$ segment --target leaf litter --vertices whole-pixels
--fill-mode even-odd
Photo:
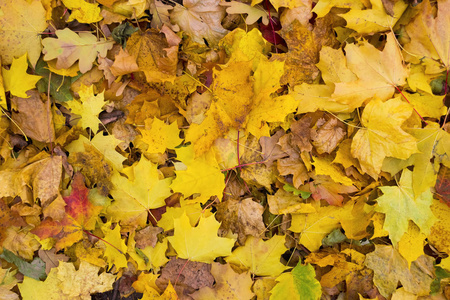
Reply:
[[[69,0],[58,1],[20,0],[0,3],[0,105],[3,113],[0,119],[0,262],[0,299],[118,299],[123,296],[138,299],[411,299],[449,298],[449,220],[450,136],[448,99],[450,0],[398,1],[263,0],[253,1],[187,0],[183,1]]]

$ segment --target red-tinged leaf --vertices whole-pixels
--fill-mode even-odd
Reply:
[[[449,206],[450,206],[450,171],[447,167],[443,166],[441,166],[437,179],[435,187],[436,193],[436,195],[438,198]]]
[[[80,173],[75,173],[72,184],[72,191],[70,195],[64,198],[66,205],[65,209],[66,213],[76,220],[77,223],[83,225],[84,229],[89,230],[94,229],[96,220],[95,218],[102,207],[96,207],[89,201],[88,196],[89,191],[86,187],[84,183],[84,176]]]
[[[40,225],[31,231],[42,239],[53,237],[56,241],[55,247],[57,251],[70,246],[82,239],[83,235],[83,231],[95,229],[96,218],[102,207],[92,205],[88,198],[89,191],[84,184],[84,176],[80,173],[75,173],[72,185],[72,191],[70,195],[64,198],[66,205],[65,209],[66,215],[61,221],[55,221],[50,218],[45,219]]]

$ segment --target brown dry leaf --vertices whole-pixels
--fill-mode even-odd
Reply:
[[[260,140],[260,144],[262,148],[262,154],[261,154],[264,159],[264,163],[267,167],[271,167],[274,162],[274,161],[287,156],[287,155],[284,151],[283,152],[281,147],[278,143],[279,139],[286,133],[282,130],[278,130],[277,132],[270,137],[261,137]]]
[[[287,158],[282,158],[277,161],[277,167],[279,174],[284,176],[291,175],[293,176],[292,183],[294,187],[298,188],[302,185],[309,179],[309,175],[307,171],[308,171],[304,163],[299,154],[294,152]]]
[[[65,262],[69,261],[69,257],[63,254],[58,254],[57,255],[55,247],[49,250],[43,250],[41,247],[38,252],[39,257],[45,262],[46,266],[46,274],[50,274],[49,273],[52,268],[58,267],[60,261]]]
[[[218,204],[217,209],[216,217],[221,224],[221,228],[226,232],[230,230],[234,233],[238,233],[238,241],[242,246],[245,242],[246,236],[251,235],[259,238],[265,231],[265,226],[263,222],[262,215],[264,211],[264,207],[257,203],[251,198],[247,198],[240,201],[239,200],[229,199]]]
[[[211,265],[205,263],[190,261],[183,259],[171,259],[162,270],[161,276],[156,280],[156,284],[160,290],[165,290],[169,282],[177,282],[177,285],[174,287],[180,299],[190,299],[186,296],[203,287],[212,287],[214,282],[214,278],[211,273]]]
[[[12,127],[13,131],[18,134],[25,134],[32,139],[45,143],[54,141],[55,137],[54,125],[51,113],[48,110],[47,104],[41,100],[39,92],[36,90],[31,90],[27,92],[28,98],[24,98],[14,97],[11,99],[13,107],[12,118],[19,127],[15,126]]]
[[[136,243],[136,247],[143,249],[147,247],[148,246],[150,246],[154,248],[157,242],[158,242],[158,237],[156,236],[164,231],[162,228],[149,225],[143,229],[140,230],[136,232],[135,239]]]
[[[340,122],[335,118],[331,118],[322,125],[317,127],[318,129],[313,128],[311,131],[311,135],[312,143],[319,154],[330,153],[334,151],[339,144],[344,138],[346,134],[345,129],[342,122]]]
[[[132,55],[131,56],[125,48],[125,50],[121,48],[120,49],[119,53],[115,56],[115,60],[110,68],[111,72],[114,76],[118,76],[128,74],[139,71],[139,68],[136,62],[136,57]]]

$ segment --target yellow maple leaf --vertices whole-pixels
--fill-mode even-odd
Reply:
[[[2,68],[2,74],[4,82],[4,87],[6,92],[10,91],[12,95],[17,96],[23,98],[29,98],[26,92],[31,89],[35,88],[36,83],[43,77],[40,76],[27,74],[28,65],[27,62],[27,53],[26,53],[17,59],[13,59],[11,66],[9,70]]]
[[[80,152],[84,152],[86,149],[85,144],[89,144],[96,148],[104,157],[117,171],[122,171],[123,167],[122,163],[126,158],[117,152],[115,149],[122,141],[118,139],[112,135],[104,135],[100,132],[90,140],[81,134],[77,140],[75,140],[64,148],[71,153]]]
[[[73,263],[59,262],[58,268],[53,268],[44,282],[33,279],[29,277],[25,276],[23,282],[18,285],[23,299],[44,300],[76,299],[85,300],[90,300],[92,294],[111,290],[116,276],[104,272],[98,275],[100,268],[90,264],[82,260],[79,269],[75,271],[75,267]]]
[[[408,231],[403,235],[398,244],[398,250],[401,255],[406,259],[408,263],[408,267],[411,267],[411,263],[424,254],[423,250],[425,243],[426,235],[420,231],[420,229],[411,221],[409,221]]]
[[[167,207],[165,212],[162,216],[162,218],[158,221],[157,225],[162,228],[166,231],[171,231],[174,227],[174,220],[180,218],[182,214],[186,214],[189,218],[191,226],[195,226],[201,217],[208,217],[212,214],[210,209],[203,210],[200,203],[196,202],[189,201],[182,198],[180,201],[180,207]]]
[[[212,196],[217,196],[221,200],[223,196],[223,190],[225,189],[224,176],[219,167],[212,151],[206,153],[199,157],[194,158],[194,154],[193,145],[176,149],[177,157],[183,164],[176,165],[176,177],[172,182],[171,187],[174,192],[180,192],[186,197],[197,194],[201,194],[193,199],[195,200],[193,201],[205,203]]]
[[[108,222],[103,224],[101,228],[104,235],[103,240],[108,243],[104,243],[106,248],[104,254],[109,265],[111,268],[114,264],[117,269],[128,267],[127,266],[127,259],[125,255],[127,252],[127,247],[124,240],[121,238],[120,225],[118,224],[111,230],[111,221]]]
[[[279,7],[286,7],[291,9],[296,7],[304,5],[302,0],[270,0],[270,2],[277,11],[278,11]],[[252,0],[252,1],[251,5],[253,6],[262,2],[264,1],[262,0]]]
[[[99,128],[99,123],[101,123],[98,117],[99,113],[102,111],[102,107],[107,103],[104,100],[104,92],[94,95],[93,85],[89,86],[89,87],[82,84],[79,91],[80,101],[74,100],[66,103],[74,114],[80,115],[81,117],[78,122],[81,127],[85,129],[89,127],[93,132],[97,132]]]
[[[219,71],[215,70],[213,75],[214,81],[212,86],[213,94],[217,101],[213,101],[208,111],[207,111],[205,120],[200,124],[191,124],[186,134],[186,141],[192,142],[196,150],[196,154],[199,155],[207,151],[216,139],[226,133],[230,127],[239,127],[245,124],[249,112],[253,104],[253,90],[251,74],[252,70],[252,63],[247,61],[245,62],[231,62],[226,67]]]
[[[66,22],[70,22],[76,19],[79,23],[94,23],[99,21],[104,18],[100,15],[100,9],[97,4],[87,2],[83,0],[62,0],[65,6],[72,11],[69,18]]]
[[[395,1],[392,10],[393,14],[392,16],[387,13],[383,5],[382,0],[370,0],[371,5],[371,9],[360,9],[352,8],[349,12],[339,15],[347,21],[346,27],[350,28],[361,34],[366,34],[386,31],[394,27],[394,26],[405,10],[409,5],[402,0]]]
[[[404,85],[409,72],[403,62],[402,56],[393,33],[388,33],[383,51],[380,51],[368,42],[364,42],[359,45],[349,44],[345,47],[346,56],[346,60],[348,67],[359,79],[355,81],[345,82],[339,82],[335,84],[335,89],[332,96],[337,102],[348,105],[353,109],[361,106],[365,101],[376,97],[384,101],[392,97],[395,91],[395,87]]]
[[[406,131],[417,139],[417,144],[419,152],[412,155],[405,164],[407,165],[414,164],[413,175],[413,185],[414,195],[418,196],[430,188],[434,187],[439,169],[441,163],[445,164],[449,164],[450,160],[448,156],[450,149],[450,134],[440,128],[439,124],[430,122],[426,128],[407,129]],[[433,163],[429,162],[434,159]]]
[[[183,141],[179,137],[179,131],[178,126],[176,121],[169,125],[157,118],[152,119],[145,119],[145,129],[140,129],[142,136],[142,141],[148,145],[146,152],[151,153],[164,153],[168,149],[173,149]]]
[[[271,239],[264,241],[260,238],[256,238],[252,236],[248,236],[244,245],[235,249],[232,254],[225,259],[229,263],[235,265],[240,268],[248,270],[253,274],[259,276],[277,276],[288,268],[280,262],[280,257],[287,249],[285,245],[285,236],[274,235]]]
[[[174,220],[174,235],[167,238],[177,253],[177,257],[199,262],[210,263],[219,256],[227,256],[231,254],[231,250],[234,245],[235,239],[217,237],[217,232],[220,226],[220,223],[216,221],[214,215],[205,218],[201,217],[197,226],[198,227],[191,227],[188,217],[184,214],[179,218]]]
[[[362,170],[374,178],[377,178],[380,172],[384,158],[388,156],[402,159],[406,159],[418,151],[416,139],[412,136],[404,131],[401,126],[412,113],[412,108],[408,103],[401,101],[398,97],[384,102],[378,99],[372,100],[364,109],[361,121],[364,128],[359,129],[353,139],[351,147],[351,154],[360,161]]]
[[[408,221],[411,220],[421,229],[419,230],[428,236],[431,228],[437,219],[433,214],[430,208],[433,201],[431,190],[429,190],[419,195],[415,196],[413,192],[412,181],[412,172],[404,168],[398,187],[392,187],[386,186],[378,188],[383,192],[382,196],[376,199],[378,206],[374,209],[378,212],[382,212],[386,215],[383,227],[389,232],[389,236],[394,246],[401,240],[401,238],[408,229]]]
[[[40,56],[42,47],[41,44],[41,37],[40,33],[48,27],[45,18],[45,11],[40,1],[35,0],[31,1],[21,0],[4,0],[0,2],[0,32],[0,54],[3,64],[11,64],[14,57],[21,56],[28,53],[31,64],[34,67]]]
[[[301,236],[299,242],[301,244],[308,248],[312,252],[317,251],[322,243],[322,239],[328,235],[333,229],[340,228],[340,220],[343,214],[347,210],[352,208],[346,205],[345,207],[329,206],[319,208],[316,213],[302,214],[296,214],[292,215],[292,220],[290,230],[294,232],[300,232]]]
[[[421,260],[417,262],[413,262],[410,270],[408,267],[408,263],[392,245],[375,245],[375,251],[372,252],[366,255],[365,266],[366,266],[374,271],[374,276],[373,281],[382,296],[389,297],[396,290],[399,283],[399,280],[405,290],[415,295],[428,295],[430,292],[430,285],[433,279],[427,272],[422,271],[423,266],[432,265],[433,258],[426,256],[420,256]]]
[[[333,7],[346,8],[355,9],[360,10],[364,8],[364,2],[359,0],[319,0],[312,10],[312,12],[316,13],[318,18],[321,18],[325,16]]]
[[[129,175],[127,179],[116,171],[112,174],[111,181],[115,187],[111,192],[111,194],[115,200],[107,209],[107,213],[112,217],[114,221],[121,221],[121,225],[135,225],[144,227],[147,222],[148,214],[150,209],[158,208],[165,205],[164,199],[171,195],[169,185],[172,179],[168,178],[162,179],[156,164],[154,164],[142,156],[140,161],[132,166],[122,170]]]
[[[66,69],[70,67],[79,59],[79,68],[82,73],[85,73],[91,69],[93,62],[98,56],[106,57],[108,51],[113,47],[114,41],[108,41],[102,38],[98,40],[96,36],[88,32],[81,32],[78,34],[67,28],[60,30],[56,30],[55,35],[56,33],[57,38],[47,38],[43,39],[42,44],[45,48],[41,51],[45,54],[44,60],[48,61],[57,58],[56,69]]]
[[[450,49],[449,42],[450,40],[448,31],[450,26],[450,1],[448,0],[438,1],[437,17],[432,17],[435,15],[429,1],[428,0],[421,4],[421,10],[413,21],[406,25],[405,29],[410,38],[410,42],[405,45],[405,50],[410,53],[419,58],[423,58],[424,57],[439,60],[443,63],[448,71],[450,67]]]

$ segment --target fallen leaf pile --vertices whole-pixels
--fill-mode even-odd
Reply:
[[[0,299],[115,299],[132,295],[136,299],[419,299],[450,299],[450,120],[449,116],[450,24],[450,0],[369,0],[365,1],[313,0],[183,0],[6,0],[0,1],[0,240]]]

